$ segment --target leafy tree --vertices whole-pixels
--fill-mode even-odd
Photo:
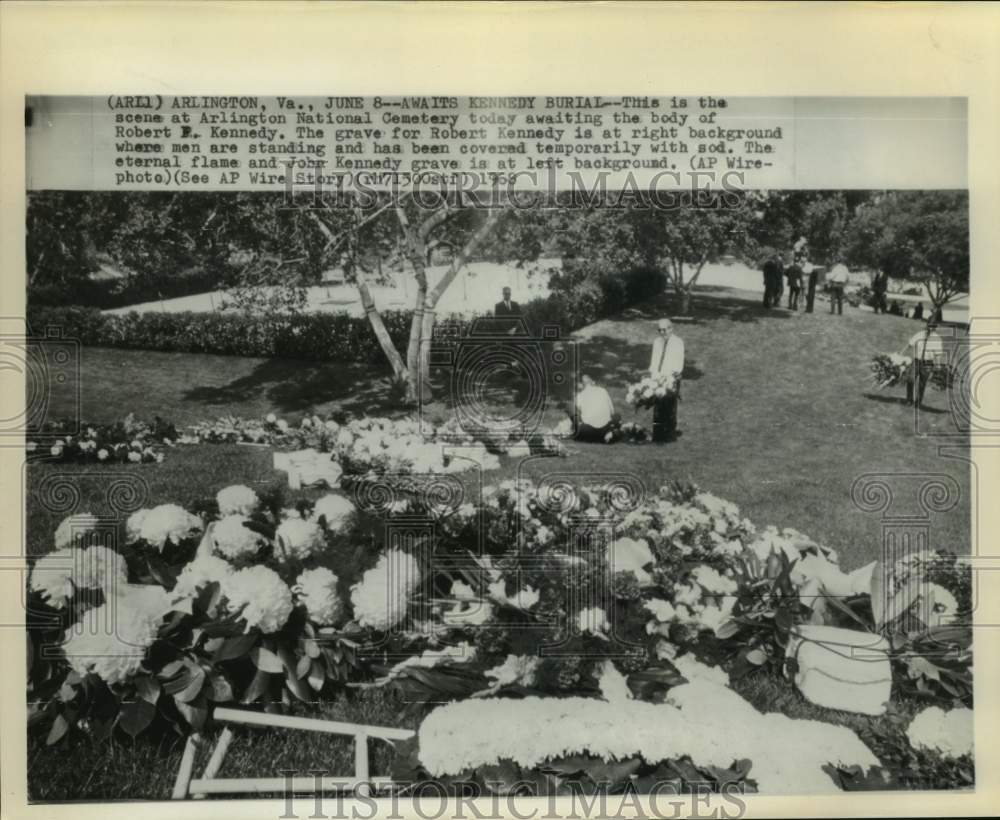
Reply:
[[[963,191],[938,191],[924,192],[894,191],[881,194],[859,208],[849,228],[848,255],[853,264],[881,271],[891,276],[917,281],[924,285],[934,308],[939,308],[969,288],[969,250],[968,195]]]

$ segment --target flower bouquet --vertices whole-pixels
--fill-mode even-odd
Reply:
[[[637,409],[650,408],[654,406],[656,402],[668,396],[676,395],[677,381],[675,377],[662,374],[653,374],[645,377],[636,383],[629,385],[626,392],[626,401]]]
[[[881,389],[892,387],[905,382],[913,364],[912,358],[907,356],[894,353],[874,355],[871,363],[872,379],[875,385]],[[944,391],[954,384],[954,374],[951,368],[946,364],[933,363],[926,360],[920,365],[926,371],[928,383],[937,390]]]
[[[881,353],[873,356],[870,367],[874,384],[881,389],[898,385],[906,379],[907,371],[912,367],[912,361],[910,357],[894,353]]]

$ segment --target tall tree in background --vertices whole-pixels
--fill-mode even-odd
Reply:
[[[884,272],[890,276],[916,281],[923,284],[934,307],[939,308],[960,294],[968,292],[970,271],[969,251],[968,196],[965,191],[895,191],[882,193],[858,209],[848,231],[847,252],[852,264]]]

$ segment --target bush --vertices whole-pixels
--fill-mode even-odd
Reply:
[[[33,333],[43,335],[47,327],[59,327],[64,337],[77,340],[81,345],[178,352],[366,363],[380,363],[385,358],[367,319],[343,314],[320,313],[253,315],[225,312],[137,313],[107,314],[94,307],[53,307],[32,303],[28,310],[28,321]],[[565,335],[663,290],[665,279],[658,271],[638,270],[622,275],[589,275],[583,272],[568,272],[554,276],[553,293],[522,305],[523,317],[531,333],[540,334],[544,325],[558,325]],[[380,314],[398,351],[407,348],[412,311],[386,311]],[[446,329],[457,336],[464,335],[473,320],[455,316],[440,318],[437,323],[438,334]]]

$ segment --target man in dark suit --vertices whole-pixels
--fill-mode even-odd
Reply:
[[[776,255],[772,255],[763,263],[764,289],[764,307],[769,308],[778,306],[782,289],[782,267],[780,261]]]
[[[519,304],[511,300],[511,289],[505,286],[502,291],[503,296],[503,300],[495,304],[494,317],[497,318],[518,317],[522,314]]]
[[[803,271],[797,260],[793,262],[784,272],[788,285],[789,296],[788,299],[788,308],[797,312],[799,299],[801,293],[803,278]]]

